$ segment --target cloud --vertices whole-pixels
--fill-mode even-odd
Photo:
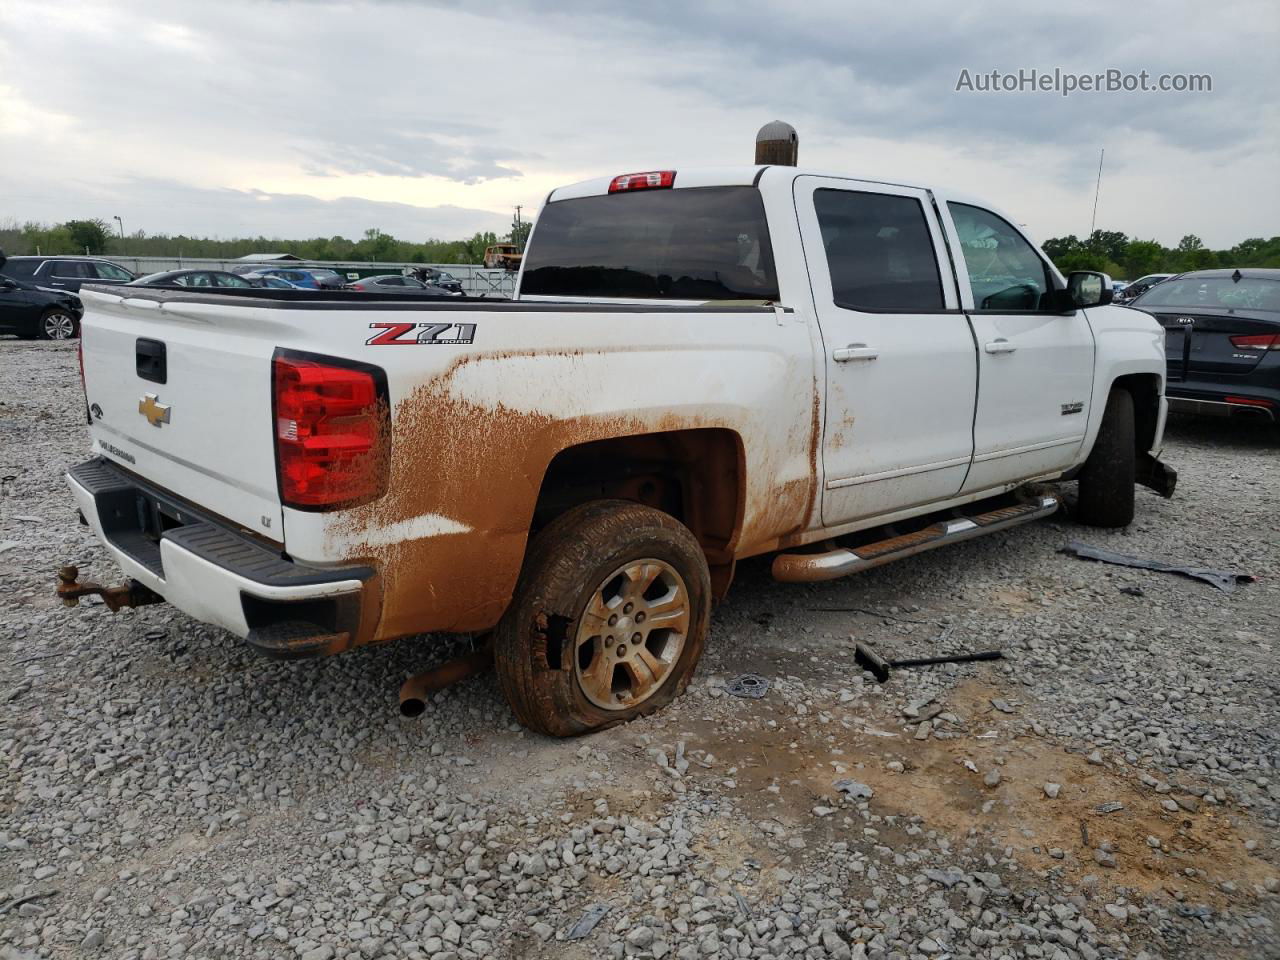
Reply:
[[[1280,218],[1280,192],[1265,167],[1280,151],[1279,65],[1275,56],[1280,23],[1272,2],[1229,0],[1207,13],[1190,0],[1122,10],[1100,0],[1053,6],[982,0],[963,5],[934,0],[867,7],[840,0],[810,0],[800,5],[760,0],[652,0],[644,4],[607,0],[352,3],[222,1],[215,14],[195,0],[119,0],[109,18],[86,0],[10,0],[0,10],[0,87],[11,91],[0,111],[21,119],[0,127],[6,177],[0,184],[0,214],[54,220],[69,198],[124,205],[124,210],[76,210],[78,216],[121,213],[148,231],[185,216],[186,228],[232,233],[241,211],[276,209],[269,200],[219,207],[220,191],[311,197],[312,204],[276,205],[299,217],[288,235],[314,235],[353,196],[412,210],[474,210],[475,222],[460,235],[507,218],[514,203],[533,211],[553,186],[587,177],[658,167],[749,162],[753,133],[765,120],[786,119],[800,130],[802,162],[857,175],[882,174],[950,184],[992,199],[1049,235],[1086,229],[1099,148],[1108,149],[1100,224],[1174,242],[1187,231],[1223,247],[1249,235],[1274,233]],[[1212,73],[1214,90],[1204,94],[957,94],[959,72],[1053,68],[1090,73],[1108,69]],[[183,204],[167,210],[146,192],[161,183],[185,187]],[[58,70],[47,70],[55,42]]]
[[[521,172],[498,161],[504,153],[473,145],[458,137],[445,139],[425,131],[392,131],[379,132],[370,138],[351,142],[338,141],[331,133],[313,146],[299,151],[304,158],[304,170],[322,176],[342,174],[408,177],[417,176],[435,176],[465,184],[474,184],[490,179],[519,176]]]
[[[92,191],[73,186],[57,197],[44,197],[49,221],[60,221],[78,216],[85,208],[124,212],[124,230],[217,237],[261,236],[284,239],[341,236],[356,239],[373,226],[402,240],[457,239],[479,231],[505,232],[510,227],[510,217],[488,211],[450,205],[428,207],[345,196],[327,200],[301,194],[275,193],[255,189],[201,188],[165,179],[125,179],[107,184],[96,184]]]

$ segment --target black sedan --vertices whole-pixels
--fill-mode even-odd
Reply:
[[[1275,422],[1280,418],[1280,269],[1244,268],[1196,271],[1166,279],[1127,305],[1151,313],[1165,329],[1168,370],[1166,391],[1171,409],[1217,415],[1249,414]]]
[[[355,291],[431,297],[447,297],[459,295],[442,287],[426,284],[412,277],[397,274],[365,277],[347,284],[346,288]]]
[[[244,277],[230,272],[213,270],[186,269],[156,273],[141,277],[128,284],[138,286],[176,286],[211,288],[235,288],[244,289],[259,286]]]
[[[26,339],[67,340],[78,335],[83,308],[78,296],[62,290],[49,289],[28,282],[0,276],[0,333],[14,334]],[[5,256],[0,250],[0,270],[4,267]]]
[[[435,268],[427,267],[419,267],[409,269],[408,275],[425,284],[440,287],[452,293],[460,294],[464,293],[461,281],[449,273]]]

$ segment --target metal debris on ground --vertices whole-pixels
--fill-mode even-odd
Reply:
[[[56,889],[47,890],[29,893],[15,898],[7,902],[0,906],[0,916],[12,910],[20,907],[28,903],[58,895],[60,891]]]
[[[575,940],[585,938],[596,926],[610,910],[610,904],[598,903],[587,908],[583,915],[566,934],[566,940]]]
[[[893,668],[912,667],[1002,659],[1002,652],[998,650],[968,653],[963,652],[930,657],[895,660],[890,660],[880,655],[869,645],[855,641],[855,663],[873,675],[878,682],[886,682]]]
[[[1098,813],[1103,814],[1109,814],[1124,809],[1123,803],[1116,801],[1111,801],[1100,804],[1095,808]]]
[[[1235,571],[1226,571],[1200,567],[1188,564],[1171,563],[1164,561],[1117,553],[1090,546],[1079,541],[1070,541],[1060,552],[1086,559],[1135,568],[1179,574],[1208,583],[1227,593],[1233,592],[1238,584],[1256,582],[1257,576]]]
[[[752,918],[752,911],[749,904],[743,895],[737,889],[733,889],[732,894],[736,901],[739,908],[744,916],[748,918]]]
[[[770,681],[766,678],[754,673],[745,673],[729,681],[725,689],[729,694],[739,697],[757,699],[764,697],[770,688]]]

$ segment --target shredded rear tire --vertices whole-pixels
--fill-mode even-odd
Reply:
[[[1085,525],[1106,528],[1120,528],[1131,524],[1135,513],[1136,452],[1134,403],[1132,394],[1118,387],[1110,392],[1095,443],[1078,477],[1077,521]]]
[[[552,736],[572,736],[612,726],[660,709],[685,690],[702,652],[710,616],[711,590],[706,556],[689,529],[666,513],[631,502],[612,500],[581,505],[556,518],[531,542],[516,594],[494,634],[495,665],[500,687],[522,725]],[[623,606],[634,599],[637,613],[667,605],[682,608],[677,630],[652,626],[664,615],[656,612],[648,626]],[[650,600],[622,591],[633,588],[627,572],[638,569],[651,577]],[[622,623],[615,629],[592,610],[608,612],[613,601]],[[627,684],[637,671],[643,683],[633,690]]]

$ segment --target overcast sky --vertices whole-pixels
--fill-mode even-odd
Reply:
[[[220,236],[357,236],[374,225],[403,239],[457,238],[481,229],[507,230],[515,203],[531,215],[555,184],[628,171],[751,162],[755,130],[775,117],[799,128],[801,164],[843,173],[951,186],[985,197],[1013,213],[1038,238],[1089,231],[1100,147],[1106,149],[1097,225],[1172,244],[1189,232],[1216,248],[1280,232],[1280,6],[1273,1],[1127,5],[1089,0],[1055,5],[972,1],[875,4],[820,0],[801,3],[573,0],[340,4],[270,0],[70,2],[5,0],[0,5],[0,221],[122,216],[126,230]],[[1118,70],[1212,75],[1212,93],[957,93],[960,74],[1056,68],[1084,73]]]

